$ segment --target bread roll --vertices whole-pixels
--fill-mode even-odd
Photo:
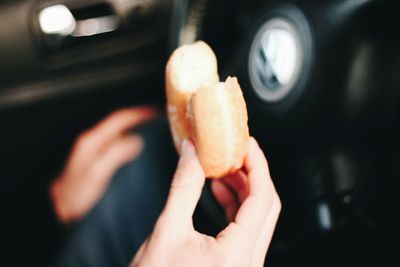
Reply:
[[[185,45],[177,49],[172,55],[167,63],[166,72],[167,112],[175,145],[179,153],[181,141],[186,138],[194,142],[202,166],[208,178],[219,178],[237,170],[243,165],[243,160],[246,152],[249,135],[246,106],[241,89],[236,78],[229,77],[225,82],[219,82],[216,57],[210,47],[202,41],[191,45]]]
[[[197,91],[201,87],[212,86],[220,80],[217,71],[217,60],[211,48],[205,43],[201,41],[191,45],[184,45],[174,51],[169,60],[166,67],[166,82],[167,110],[172,134],[176,148],[179,152],[181,142],[186,138],[190,139],[190,135],[189,122],[186,117],[186,110],[188,101],[193,93]]]

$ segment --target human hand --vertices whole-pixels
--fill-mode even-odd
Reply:
[[[200,196],[205,180],[204,172],[200,165],[193,145],[188,141],[182,142],[181,155],[176,172],[173,179],[166,205],[159,218],[152,233],[139,250],[131,263],[130,267],[180,266],[263,266],[265,257],[281,208],[281,203],[271,180],[266,159],[254,138],[250,138],[243,168],[243,172],[233,176],[232,180],[226,179],[213,181],[212,190],[225,210],[227,215],[231,220],[230,224],[214,238],[197,232],[193,226],[192,216]],[[233,189],[235,193],[228,189],[228,186]],[[237,194],[237,200],[233,197]]]
[[[104,193],[115,171],[125,163],[137,157],[143,148],[143,144],[142,140],[139,136],[128,133],[130,129],[154,117],[156,112],[148,107],[139,107],[137,108],[125,108],[112,113],[91,129],[87,130],[78,137],[74,144],[65,166],[61,173],[52,183],[50,187],[50,193],[54,208],[57,216],[62,223],[67,224],[82,217],[94,206]]]

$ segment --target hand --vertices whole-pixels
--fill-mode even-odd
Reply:
[[[97,202],[101,198],[115,171],[125,163],[137,157],[143,148],[143,143],[141,138],[135,135],[129,134],[128,130],[154,117],[155,113],[153,109],[146,107],[140,107],[138,108],[127,108],[114,112],[99,123],[93,128],[86,131],[78,137],[74,145],[64,168],[59,177],[54,180],[50,188],[50,192],[54,208],[57,215],[61,222],[67,224],[84,216]]]
[[[188,141],[183,142],[181,150],[181,157],[171,185],[167,203],[158,220],[152,233],[141,247],[131,263],[130,267],[177,266],[263,266],[265,257],[281,208],[281,204],[270,177],[266,159],[255,140],[251,138],[244,164],[244,172],[234,176],[233,180],[226,179],[213,181],[213,190],[218,200],[225,208],[227,214],[232,220],[228,226],[214,238],[195,231],[193,225],[192,216],[200,196],[205,180],[205,176],[199,162],[193,145]],[[237,202],[228,188],[228,184],[235,191],[238,197]]]

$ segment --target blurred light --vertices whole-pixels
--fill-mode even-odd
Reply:
[[[65,36],[70,34],[74,31],[76,24],[75,19],[70,11],[66,6],[62,5],[55,5],[53,6],[47,7],[40,11],[39,16],[39,24],[41,29],[43,33],[50,34],[57,34]]]
[[[329,207],[326,203],[321,203],[321,204],[317,206],[317,215],[320,226],[323,230],[327,231],[331,230],[332,226],[332,218],[331,211]]]
[[[194,25],[186,25],[180,33],[179,40],[180,40],[179,43],[182,44],[190,44],[196,41],[197,35],[197,27]]]
[[[117,16],[102,16],[104,17],[99,17],[90,19],[82,20],[77,22],[75,30],[72,35],[72,36],[76,37],[89,36],[95,35],[103,33],[115,31],[118,28],[119,24],[119,20]]]
[[[198,40],[199,36],[201,33],[201,28],[205,16],[206,8],[208,0],[199,0],[195,1],[190,1],[190,5],[188,9],[187,14],[186,21],[184,21],[179,33],[178,39],[179,45],[185,44],[189,44],[193,43]]]

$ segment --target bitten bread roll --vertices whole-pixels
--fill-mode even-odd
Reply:
[[[239,85],[237,79],[228,77],[225,83],[221,82],[209,87],[204,87],[195,92],[190,101],[188,116],[191,128],[191,137],[195,144],[200,161],[207,175],[208,176],[217,178],[238,170],[243,164],[243,160],[246,152],[249,133],[247,123],[247,114],[246,105]]]
[[[169,60],[166,67],[166,82],[167,108],[170,125],[175,146],[179,152],[182,140],[191,138],[189,122],[186,116],[186,110],[188,101],[193,93],[197,91],[201,87],[211,86],[215,84],[220,80],[217,71],[217,59],[210,47],[205,42],[198,42],[191,45],[184,45],[174,51]]]
[[[180,146],[183,139],[191,139],[195,144],[199,159],[207,177],[212,178],[219,178],[235,171],[242,166],[247,147],[249,136],[247,110],[241,89],[236,78],[229,77],[225,82],[219,82],[216,57],[210,47],[202,41],[191,45],[185,45],[177,49],[169,59],[166,69],[166,83],[168,116],[175,145],[179,153]]]

